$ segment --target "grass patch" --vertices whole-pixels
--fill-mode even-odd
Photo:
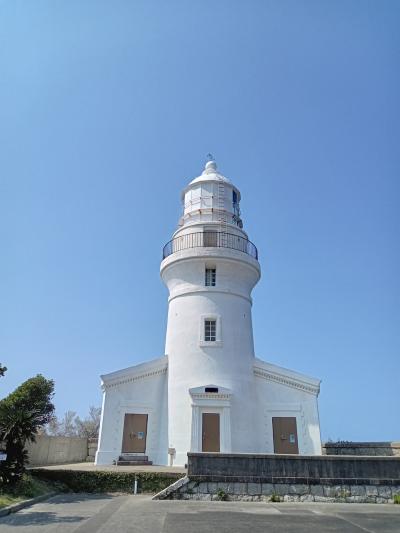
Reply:
[[[183,476],[180,474],[172,474],[141,472],[89,471],[61,470],[31,469],[30,474],[38,479],[52,482],[61,483],[74,492],[87,492],[91,493],[112,492],[120,492],[133,493],[135,477],[138,482],[138,492],[145,493],[156,493],[162,490]]]
[[[21,496],[16,496],[9,494],[1,494],[0,492],[0,509],[19,502],[22,501],[28,498],[25,498]]]
[[[24,474],[21,480],[12,487],[8,486],[0,485],[0,508],[1,508],[29,499],[46,494],[51,492],[64,490],[66,489],[59,484],[50,483],[47,481],[38,479],[33,477],[29,474]]]

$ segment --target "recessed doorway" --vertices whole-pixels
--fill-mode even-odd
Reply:
[[[202,413],[202,452],[220,452],[220,415],[217,413]]]
[[[299,454],[297,431],[296,417],[272,417],[274,447],[274,453],[281,454]]]
[[[122,453],[144,453],[146,449],[147,428],[148,416],[147,414],[125,414],[124,421],[123,439],[122,446]]]

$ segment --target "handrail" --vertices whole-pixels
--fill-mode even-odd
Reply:
[[[210,247],[227,248],[237,250],[247,254],[258,260],[258,252],[256,247],[252,242],[245,238],[235,234],[217,231],[205,231],[203,232],[189,233],[176,237],[168,242],[163,248],[163,259],[176,252],[186,249],[201,247]]]

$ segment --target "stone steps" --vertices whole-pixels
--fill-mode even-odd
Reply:
[[[152,461],[148,461],[148,456],[140,455],[121,455],[118,460],[117,463],[118,466],[134,466],[153,465]]]

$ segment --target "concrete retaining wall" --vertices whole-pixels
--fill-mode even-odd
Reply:
[[[29,456],[29,466],[36,466],[71,463],[84,462],[88,455],[88,439],[75,437],[55,437],[40,435],[36,437],[36,442],[29,442],[25,445]]]
[[[322,449],[324,454],[329,455],[346,455],[369,456],[400,456],[400,442],[345,442],[339,443],[325,443]]]
[[[170,499],[216,500],[220,499],[254,501],[309,501],[324,502],[393,503],[394,497],[400,494],[400,457],[302,456],[278,455],[188,453],[188,482],[169,495]]]
[[[220,481],[284,483],[322,483],[333,484],[338,483],[365,484],[378,482],[388,484],[400,484],[400,457],[318,456],[239,454],[196,453],[188,453],[188,476],[199,481]]]

